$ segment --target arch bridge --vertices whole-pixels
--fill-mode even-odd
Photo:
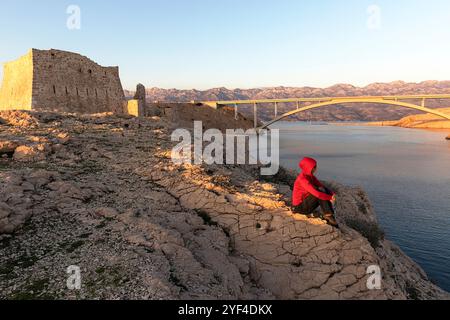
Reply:
[[[264,129],[275,123],[288,117],[305,111],[328,106],[344,104],[366,103],[390,105],[413,109],[438,116],[445,119],[450,120],[450,115],[431,108],[426,107],[426,100],[450,100],[450,95],[443,94],[439,95],[409,95],[387,96],[364,96],[342,97],[338,97],[302,98],[278,99],[252,100],[220,101],[210,101],[201,103],[214,108],[218,108],[226,106],[234,107],[236,119],[238,115],[239,106],[246,105],[253,105],[254,127],[258,128],[258,107],[263,104],[266,105],[271,103],[274,107],[274,119],[264,124],[259,129]],[[278,106],[282,103],[289,103],[297,105],[295,109],[280,115],[278,113]]]

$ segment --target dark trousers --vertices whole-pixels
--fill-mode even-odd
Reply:
[[[310,195],[298,206],[293,206],[291,210],[295,213],[306,214],[306,215],[311,214],[320,206],[323,214],[328,213],[332,213],[334,216],[334,211],[332,203],[329,201],[320,200],[312,195]]]

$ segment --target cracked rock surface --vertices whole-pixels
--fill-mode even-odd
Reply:
[[[431,283],[423,271],[393,244],[383,238],[369,200],[363,190],[329,182],[339,195],[338,219],[342,226],[339,230],[326,225],[323,221],[291,213],[287,203],[291,173],[270,180],[261,178],[257,166],[174,165],[169,157],[174,143],[170,141],[171,129],[177,126],[172,116],[141,118],[118,117],[110,114],[88,115],[49,114],[30,112],[0,112],[0,203],[0,299],[448,299],[449,295]],[[67,290],[68,266],[80,266],[82,279],[82,290]],[[369,290],[367,268],[372,265],[380,266],[383,277],[381,290]],[[233,123],[234,115],[231,111],[220,115]],[[211,117],[205,110],[204,123]]]

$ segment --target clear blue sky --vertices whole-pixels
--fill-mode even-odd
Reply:
[[[38,0],[0,0],[0,62],[12,60],[24,54],[32,47],[43,49],[54,48],[78,52],[89,57],[103,65],[119,65],[124,88],[133,88],[138,81],[149,87],[205,89],[215,87],[244,88],[274,86],[314,86],[323,87],[338,83],[349,83],[357,85],[398,80],[413,81],[450,79],[450,0],[202,0]],[[71,30],[66,27],[67,7],[73,3],[81,8],[81,30]],[[381,11],[379,20],[373,13],[367,13],[370,5],[377,5]]]

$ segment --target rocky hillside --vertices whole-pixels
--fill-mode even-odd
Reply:
[[[31,112],[0,112],[0,299],[321,299],[448,299],[449,295],[431,283],[423,271],[383,236],[377,225],[375,215],[366,194],[362,190],[331,183],[338,193],[338,219],[342,229],[332,228],[319,219],[312,219],[291,213],[288,205],[293,175],[283,170],[275,177],[261,178],[258,167],[174,165],[170,159],[172,128],[196,118],[209,127],[208,120],[217,117],[217,111],[185,105],[184,116],[173,116],[173,109],[166,105],[152,111],[160,115],[141,119],[115,116],[110,114],[90,115],[51,114]],[[380,265],[383,275],[382,290],[368,290],[366,269],[371,265]],[[67,266],[80,266],[82,274],[82,290],[71,291],[66,288]],[[221,119],[233,127],[234,114],[223,109]]]
[[[395,126],[407,128],[435,129],[450,129],[450,121],[434,115],[430,114],[422,114],[418,115],[414,115],[405,117],[399,120],[393,121],[388,121],[374,122],[369,125],[377,126]],[[443,108],[438,110],[450,115],[450,108]]]
[[[428,94],[450,94],[450,81],[427,81],[419,83],[407,83],[400,81],[388,83],[375,83],[362,88],[344,84],[339,84],[325,89],[308,87],[297,88],[291,87],[258,88],[245,90],[241,89],[230,90],[225,88],[217,88],[204,91],[151,88],[147,89],[147,96],[150,101],[181,102],[247,99],[286,98],[309,97],[352,96],[375,95]],[[335,106],[306,112],[297,116],[298,120],[327,121],[375,121],[396,120],[409,115],[419,114],[415,111],[403,108],[380,105],[361,104],[348,107],[344,106]],[[268,120],[273,118],[273,106],[260,110],[261,120]],[[450,101],[434,101],[428,106],[433,108],[450,106]],[[294,106],[286,106],[280,105],[280,112],[293,110]],[[248,115],[252,110],[248,108],[241,110]],[[132,92],[126,91],[126,96],[133,96]]]

